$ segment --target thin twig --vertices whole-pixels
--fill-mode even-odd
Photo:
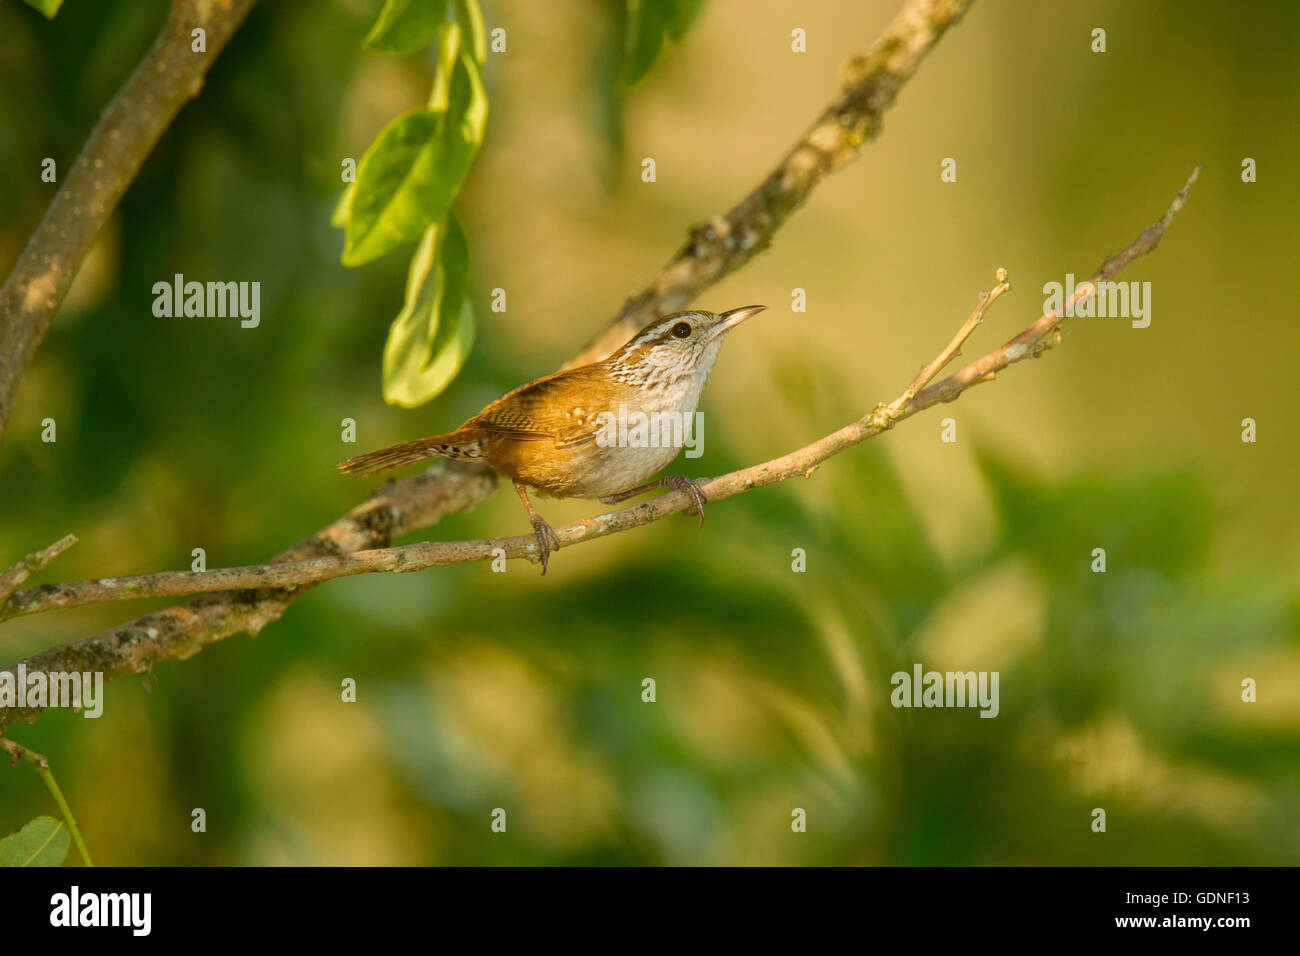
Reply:
[[[959,354],[964,343],[981,323],[987,310],[996,299],[1011,289],[1005,269],[999,268],[995,277],[997,284],[991,291],[981,291],[975,308],[964,324],[945,349],[931,362],[926,365],[902,394],[887,407],[892,418],[896,418],[907,405]]]
[[[78,542],[78,538],[74,534],[69,534],[41,551],[27,555],[25,559],[12,567],[0,573],[0,606],[2,606],[9,596],[32,575],[43,569],[59,556]]]
[[[234,589],[296,587],[350,575],[379,572],[410,572],[436,566],[490,559],[496,555],[538,561],[537,543],[530,535],[451,542],[427,542],[301,561],[194,572],[178,571],[42,586],[14,594],[0,610],[0,620],[39,612],[126,599]],[[1040,354],[1067,316],[1065,308],[1042,316],[1019,335],[938,384],[927,384],[958,352],[991,303],[1009,288],[1004,270],[998,270],[998,286],[982,295],[976,308],[947,346],[930,362],[896,400],[825,437],[785,456],[699,483],[708,501],[716,501],[807,472],[832,456],[891,428],[894,424],[936,404],[950,401],[1009,365]],[[686,509],[693,500],[683,492],[670,492],[645,503],[609,512],[556,529],[562,547],[638,527]],[[1198,166],[1163,218],[1151,226],[1120,254],[1108,258],[1076,301],[1096,294],[1097,282],[1154,248],[1174,214],[1180,209],[1200,170]]]
[[[970,387],[994,379],[996,373],[1014,362],[1039,356],[1059,342],[1058,330],[1079,302],[1096,295],[1098,283],[1109,280],[1136,259],[1154,250],[1173,219],[1183,208],[1192,185],[1196,182],[1203,167],[1197,165],[1161,219],[1147,227],[1137,239],[1119,253],[1108,257],[1088,281],[1076,287],[1074,297],[1059,309],[1046,313],[1030,326],[999,349],[970,364],[958,372],[918,394],[916,402],[927,400],[929,404],[952,401]]]

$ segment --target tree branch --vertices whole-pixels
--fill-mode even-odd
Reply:
[[[159,37],[121,90],[107,106],[0,292],[0,443],[4,435],[18,385],[94,241],[155,144],[187,101],[200,92],[205,74],[256,0],[175,0]],[[204,28],[206,52],[192,52],[192,29]]]
[[[0,573],[0,608],[11,594],[33,574],[43,569],[55,559],[78,542],[78,538],[74,535],[70,534],[39,552],[28,555],[23,561]]]
[[[309,559],[197,572],[178,571],[41,586],[14,594],[0,609],[0,620],[39,612],[120,600],[238,589],[297,588],[344,576],[380,572],[410,572],[443,565],[490,559],[496,554],[538,561],[536,538],[532,534],[465,541],[420,543]],[[998,269],[996,288],[980,294],[976,307],[954,337],[891,404],[877,406],[870,414],[807,446],[776,459],[700,482],[706,500],[716,501],[799,475],[806,475],[830,457],[892,428],[896,423],[941,402],[951,401],[1011,364],[1037,356],[1054,344],[1059,328],[1073,310],[1065,308],[1045,314],[1017,336],[936,385],[929,384],[956,355],[983,318],[988,306],[1010,288],[1005,270]],[[563,547],[641,526],[687,509],[693,500],[684,492],[671,492],[646,502],[586,519],[556,530]],[[1134,260],[1154,249],[1201,171],[1197,166],[1164,215],[1118,255],[1108,257],[1090,281],[1077,287],[1073,304],[1096,294],[1099,282],[1109,279]]]
[[[644,290],[629,299],[607,327],[563,367],[570,368],[605,358],[655,318],[684,309],[699,294],[769,247],[777,230],[826,176],[856,158],[861,146],[881,133],[884,112],[892,105],[899,91],[947,29],[959,20],[973,0],[914,0],[906,4],[867,54],[852,58],[845,66],[841,92],[754,191],[727,213],[693,228],[685,244]]]
[[[102,672],[107,680],[133,673],[145,673],[158,661],[183,659],[193,656],[209,644],[246,631],[255,637],[265,625],[278,618],[290,602],[310,588],[309,582],[288,590],[265,589],[236,591],[206,596],[150,614],[99,634],[44,651],[24,661],[29,672]],[[435,524],[445,515],[469,508],[492,493],[497,483],[496,475],[479,466],[447,461],[440,466],[405,480],[385,484],[358,507],[278,556],[275,560],[291,562],[386,546],[394,537]],[[0,729],[21,719],[33,720],[41,708],[0,708]]]

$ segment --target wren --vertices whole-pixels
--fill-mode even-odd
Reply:
[[[434,457],[483,463],[513,482],[536,535],[543,575],[551,552],[561,546],[557,534],[532,507],[528,494],[530,487],[545,496],[596,499],[611,505],[660,487],[689,493],[702,526],[705,497],[696,481],[679,474],[647,481],[670,464],[682,449],[681,432],[673,442],[645,448],[608,440],[608,422],[638,412],[654,420],[675,417],[677,421],[691,422],[727,332],[766,308],[752,305],[718,314],[705,311],[684,311],[655,320],[606,359],[549,375],[516,388],[485,407],[453,432],[401,443],[346,460],[337,467],[344,473],[371,474]]]

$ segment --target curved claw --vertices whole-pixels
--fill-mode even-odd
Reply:
[[[698,483],[692,479],[678,475],[666,477],[666,483],[671,489],[687,493],[692,499],[694,503],[694,512],[699,515],[699,526],[702,527],[704,522],[704,504],[706,499]],[[683,514],[690,515],[692,511],[688,511]]]
[[[617,494],[601,497],[600,501],[607,504],[615,504],[657,488],[667,488],[688,494],[693,499],[694,507],[683,513],[689,515],[693,513],[699,514],[701,528],[704,520],[704,505],[706,498],[698,482],[683,475],[670,475],[663,478]]]
[[[549,555],[551,551],[560,549],[560,541],[557,534],[546,521],[534,513],[530,519],[537,540],[539,559],[542,566],[542,576],[546,573],[548,565]]]

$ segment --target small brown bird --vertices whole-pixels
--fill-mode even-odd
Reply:
[[[697,406],[726,334],[766,306],[748,306],[719,314],[703,311],[683,311],[654,321],[606,359],[550,375],[519,387],[495,400],[453,432],[402,443],[346,460],[338,466],[344,473],[371,474],[433,457],[482,462],[514,483],[537,537],[540,560],[545,574],[550,551],[560,547],[558,536],[533,508],[528,496],[529,487],[547,496],[597,499],[610,505],[660,487],[690,493],[702,525],[705,497],[695,482],[678,474],[646,482],[676,458],[691,433]]]

